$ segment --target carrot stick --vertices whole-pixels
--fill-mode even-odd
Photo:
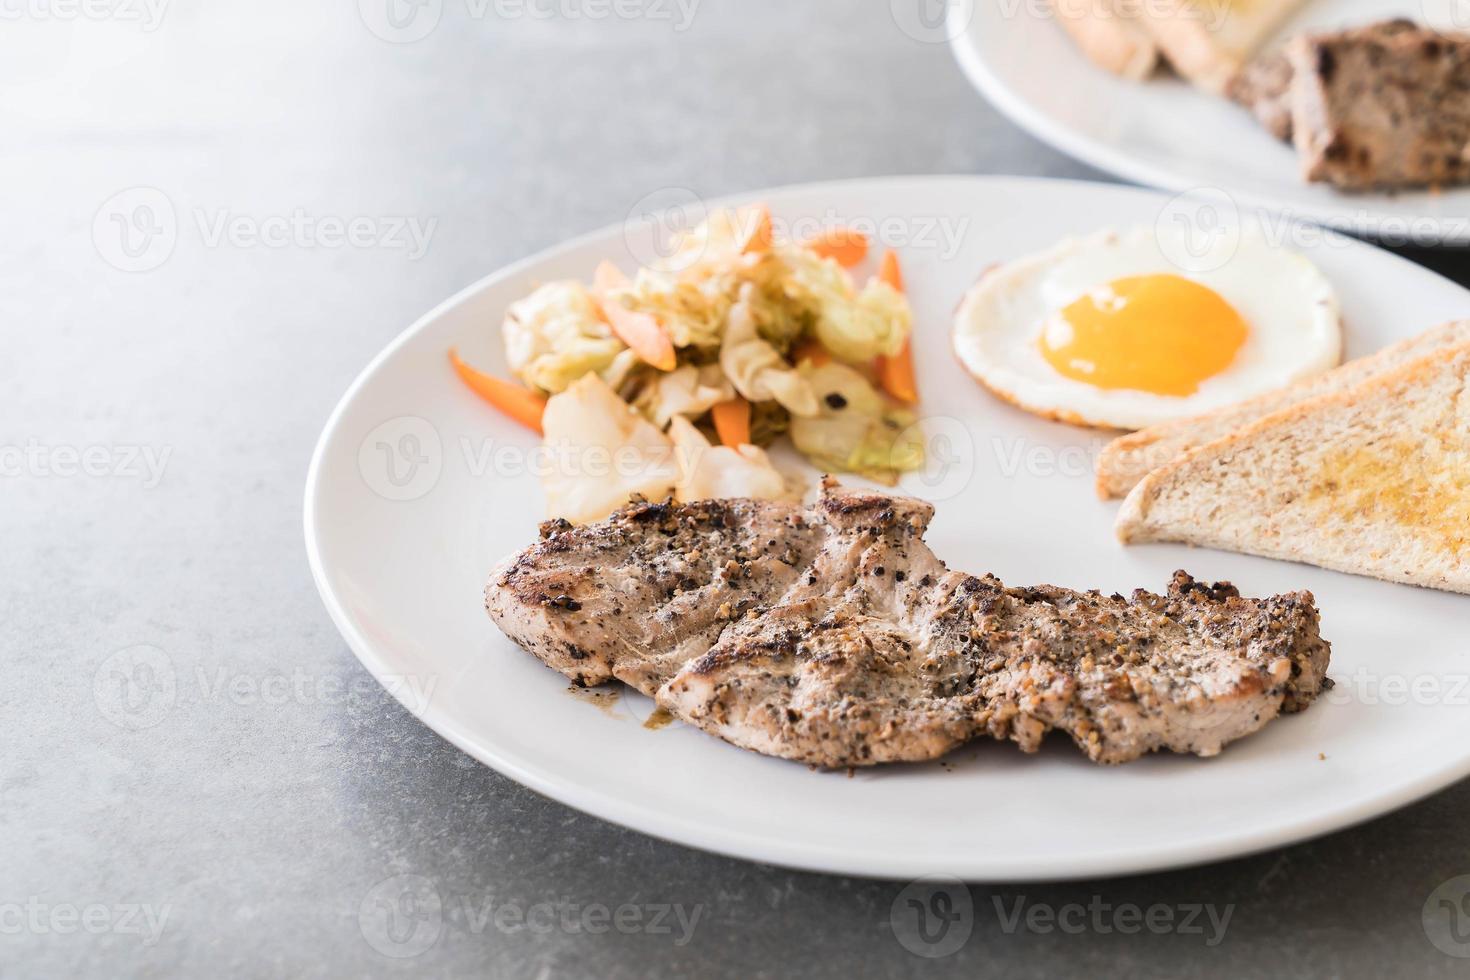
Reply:
[[[804,243],[804,247],[825,258],[834,259],[845,268],[852,268],[866,260],[870,247],[870,242],[867,236],[860,232],[852,230],[838,228],[825,231]]]
[[[712,420],[721,443],[725,446],[734,448],[751,443],[751,404],[738,395],[733,399],[718,403],[711,409]]]
[[[904,403],[913,404],[918,401],[916,377],[913,360],[911,338],[908,338],[898,353],[890,357],[881,356],[877,359],[876,368],[880,385],[888,394]],[[883,257],[878,278],[900,292],[904,292],[904,283],[901,265],[895,252],[887,251]]]
[[[888,357],[880,356],[878,360],[878,372],[880,384],[889,395],[907,404],[917,403],[918,397],[911,343],[907,340],[898,354]]]
[[[457,374],[470,389],[508,417],[537,432],[542,433],[542,418],[546,405],[546,399],[535,392],[516,384],[478,371],[461,360],[452,348],[449,353],[450,360]]]
[[[660,370],[671,371],[677,366],[677,354],[671,339],[657,319],[651,315],[630,310],[607,293],[627,284],[628,278],[614,263],[603,261],[594,273],[593,291],[604,317],[615,334],[642,359]]]
[[[600,295],[627,284],[629,280],[619,267],[610,261],[604,260],[599,264],[594,273],[593,284],[593,293]]]
[[[896,253],[890,250],[885,252],[882,261],[878,278],[902,294],[905,290],[904,280],[900,262]]]
[[[742,224],[749,222],[741,243],[741,254],[768,253],[774,245],[774,232],[771,214],[765,204],[741,213]]]

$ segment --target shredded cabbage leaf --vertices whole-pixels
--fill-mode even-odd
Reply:
[[[835,362],[819,366],[805,360],[799,369],[817,395],[821,410],[815,417],[793,417],[790,430],[793,444],[815,464],[829,471],[853,472],[889,486],[896,484],[899,474],[924,468],[924,440],[912,413],[892,406],[877,393],[866,378],[851,367]]]
[[[610,383],[619,384],[635,361],[619,356],[632,353],[611,331],[589,291],[575,280],[547,283],[509,308],[502,329],[508,363],[512,371],[526,384],[549,394],[562,392],[586,374],[608,372]]]
[[[812,416],[818,412],[817,399],[809,384],[770,343],[759,336],[751,306],[754,287],[748,284],[742,290],[740,301],[730,310],[724,341],[719,357],[720,366],[739,394],[751,402],[776,401],[795,416]]]
[[[880,355],[892,356],[901,350],[912,329],[912,316],[904,296],[884,282],[874,279],[860,292],[855,292],[847,272],[835,261],[800,247],[784,246],[773,253],[782,268],[775,283],[782,292],[791,317],[807,327],[819,342],[837,358],[850,363],[865,363]]]
[[[663,430],[673,419],[681,416],[692,420],[702,416],[717,404],[735,398],[735,390],[718,364],[710,364],[701,366],[686,365],[666,374],[662,374],[638,396],[634,405]]]
[[[542,482],[549,504],[549,517],[584,523],[601,520],[626,503],[634,493],[654,500],[671,496],[680,476],[670,440],[656,427],[624,401],[597,374],[588,374],[549,400],[543,418],[545,458]]]
[[[668,333],[675,347],[711,350],[718,348],[733,300],[724,283],[716,279],[706,278],[676,277],[644,268],[628,285],[612,292],[610,298],[621,300],[631,309],[653,316]]]
[[[775,500],[795,498],[795,494],[781,473],[775,469],[764,451],[752,444],[738,447],[715,446],[685,417],[675,416],[670,430],[680,471],[675,498],[680,502],[708,499],[744,498]]]

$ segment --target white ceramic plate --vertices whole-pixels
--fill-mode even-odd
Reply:
[[[1078,233],[1156,220],[1165,197],[1133,188],[1029,179],[911,178],[786,189],[763,195],[783,223],[803,218],[880,222],[901,249],[917,319],[916,358],[935,453],[954,462],[948,470],[912,477],[905,489],[939,504],[929,541],[954,568],[995,573],[1010,584],[1052,583],[1107,592],[1163,587],[1175,568],[1235,583],[1254,596],[1307,587],[1317,593],[1339,687],[1305,714],[1277,722],[1213,760],[1163,756],[1112,769],[1093,767],[1061,736],[1034,757],[1002,744],[976,744],[938,763],[832,774],[742,751],[687,727],[645,729],[650,702],[631,694],[603,710],[568,692],[567,682],[504,638],[482,612],[482,587],[493,564],[534,541],[544,502],[536,479],[517,470],[536,441],[461,388],[445,361],[450,346],[491,371],[504,371],[497,328],[506,306],[540,280],[590,276],[599,259],[646,252],[653,226],[605,230],[498,272],[445,302],[390,345],[352,385],[320,437],[305,491],[305,532],[312,569],[330,615],[365,666],[438,733],[508,776],[571,806],[668,840],[763,862],[824,871],[900,878],[935,873],[979,880],[1067,878],[1133,872],[1229,857],[1327,832],[1413,801],[1470,772],[1470,740],[1465,739],[1470,649],[1463,632],[1470,599],[1241,556],[1163,546],[1122,549],[1110,530],[1115,507],[1094,498],[1089,454],[1103,444],[1099,435],[1022,414],[980,391],[949,353],[949,313],[979,270]],[[1341,291],[1353,356],[1470,310],[1470,294],[1420,267],[1355,241],[1335,239],[1307,251]],[[941,221],[954,233],[954,245],[939,245]]]
[[[1351,195],[1301,180],[1295,150],[1271,137],[1247,111],[1223,99],[1213,98],[1166,74],[1141,84],[1122,80],[1099,69],[1086,60],[1051,14],[1046,0],[949,0],[949,31],[959,63],[979,90],[1013,121],[1066,154],[1130,180],[1175,191],[1204,188],[1227,192],[1241,208],[1264,208],[1366,236],[1385,244],[1470,245],[1470,188]],[[1391,17],[1414,15],[1432,24],[1470,28],[1470,9],[1460,0],[1427,0],[1407,5],[1391,0],[1311,0],[1281,31],[1282,38],[1303,29],[1356,26]]]

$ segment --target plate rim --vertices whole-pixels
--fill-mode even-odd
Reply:
[[[966,16],[967,3],[949,5],[949,46],[964,75],[986,100],[1014,124],[1067,157],[1143,186],[1178,194],[1215,188],[1226,189],[1240,205],[1273,214],[1289,213],[1295,221],[1305,221],[1355,236],[1378,247],[1373,233],[1382,216],[1370,205],[1344,215],[1318,205],[1244,191],[1150,164],[1111,145],[1071,129],[1040,110],[1000,79],[990,68],[973,39],[973,16]],[[1456,230],[1440,218],[1420,216],[1406,226],[1411,247],[1457,249],[1470,248],[1470,226]],[[1428,234],[1416,230],[1416,224],[1433,221],[1437,230]]]
[[[431,703],[419,709],[409,702],[410,693],[384,679],[395,673],[355,624],[330,581],[321,547],[318,507],[325,457],[354,401],[399,350],[442,317],[482,291],[569,251],[617,234],[626,223],[613,223],[552,245],[495,270],[453,293],[400,332],[359,372],[333,408],[315,444],[305,478],[302,525],[313,582],[334,625],[367,672],[426,727],[478,761],[532,791],[579,811],[660,840],[713,854],[802,871],[898,882],[936,875],[976,883],[1033,883],[1130,876],[1215,863],[1301,843],[1366,822],[1428,797],[1470,775],[1470,755],[1426,774],[1389,794],[1345,809],[1268,828],[1221,837],[1206,844],[1186,841],[1156,848],[1145,856],[1100,852],[1083,860],[1072,858],[1038,867],[1034,860],[1007,861],[1003,854],[949,861],[870,853],[860,857],[845,848],[821,849],[744,833],[734,829],[708,830],[697,820],[675,816],[540,773],[471,737]],[[730,206],[761,199],[764,195],[815,195],[868,187],[889,192],[904,185],[940,182],[1062,184],[1146,195],[1163,193],[1158,190],[1082,179],[999,175],[943,174],[866,177],[785,185],[711,198],[711,206]],[[1369,242],[1354,243],[1464,290],[1439,273]]]

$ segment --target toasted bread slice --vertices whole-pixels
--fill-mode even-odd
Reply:
[[[1126,13],[1124,7],[1130,0],[1052,0],[1052,5],[1058,20],[1089,60],[1106,71],[1130,80],[1142,80],[1154,71],[1158,62],[1158,47],[1136,17]]]
[[[1307,563],[1343,572],[1470,594],[1470,343],[1425,356],[1345,391],[1315,399],[1273,414],[1236,433],[1192,451],[1148,475],[1125,499],[1115,528],[1122,542],[1173,541]]]
[[[1470,320],[1451,322],[1389,347],[1369,357],[1357,359],[1328,372],[1276,391],[1200,416],[1161,424],[1118,438],[1104,448],[1097,461],[1097,490],[1102,499],[1123,497],[1151,471],[1195,447],[1223,437],[1263,417],[1311,399],[1352,388],[1372,377],[1421,358],[1434,350],[1470,342]]]
[[[1180,75],[1202,89],[1222,95],[1231,81],[1263,44],[1305,0],[1150,0],[1142,5],[1141,22],[1153,38],[1165,58]]]

